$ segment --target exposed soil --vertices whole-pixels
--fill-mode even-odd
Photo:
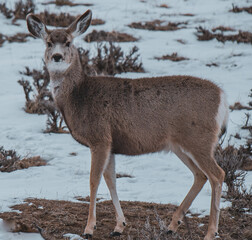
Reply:
[[[197,36],[199,41],[205,41],[209,40],[216,39],[219,41],[225,43],[223,42],[230,41],[240,43],[248,43],[252,44],[252,34],[251,32],[247,32],[239,31],[239,33],[238,34],[230,35],[225,35],[222,33],[213,33],[209,30],[205,29],[201,27],[198,27],[197,30]]]
[[[13,206],[12,210],[18,210],[21,212],[10,212],[0,213],[0,217],[13,232],[38,232],[39,229],[44,239],[49,240],[56,240],[65,239],[63,235],[69,233],[82,235],[87,219],[89,204],[64,201],[59,201],[40,199],[26,199],[25,203]],[[129,239],[149,240],[153,239],[157,240],[176,239],[185,239],[202,240],[206,232],[209,219],[208,216],[199,218],[197,214],[194,215],[190,214],[184,219],[184,224],[181,224],[177,234],[171,235],[167,235],[165,231],[174,211],[176,206],[169,204],[159,204],[140,202],[128,202],[122,201],[121,204],[125,214],[127,226],[123,234],[119,237],[115,237],[115,239],[127,240]],[[237,239],[241,240],[252,239],[251,221],[252,223],[252,215],[247,214],[243,214],[232,216],[228,208],[221,211],[219,230],[220,239],[231,240]],[[113,206],[111,200],[97,203],[97,230],[94,231],[93,239],[111,239],[108,233],[112,232],[115,226],[115,215]]]
[[[143,22],[134,22],[129,25],[128,26],[132,28],[149,30],[156,31],[172,31],[184,28],[187,23],[188,22],[176,22],[178,23],[172,22],[168,22],[168,23],[164,21],[158,20],[153,20],[155,21]]]
[[[160,60],[169,60],[177,62],[180,61],[189,60],[189,58],[184,58],[186,57],[177,56],[179,55],[175,52],[175,53],[170,54],[172,55],[164,55],[161,57],[155,57],[155,59]]]
[[[114,31],[110,32],[100,31],[93,30],[93,31],[85,36],[84,40],[87,42],[94,42],[94,41],[98,42],[102,41],[115,42],[134,42],[138,40],[138,39],[128,34],[124,33],[122,33]]]

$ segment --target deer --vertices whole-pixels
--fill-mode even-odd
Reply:
[[[191,204],[203,187],[208,179],[210,183],[212,192],[208,230],[203,240],[213,240],[218,232],[221,192],[225,176],[225,172],[217,163],[214,157],[214,152],[220,135],[226,128],[228,120],[228,105],[224,91],[214,83],[208,80],[186,75],[167,76],[135,79],[104,76],[87,75],[83,70],[77,48],[73,45],[73,40],[84,33],[90,25],[92,17],[92,10],[88,10],[78,17],[66,28],[58,28],[51,30],[34,14],[30,13],[26,18],[28,30],[36,38],[42,39],[46,46],[44,60],[50,76],[51,91],[55,102],[62,115],[67,126],[73,138],[81,144],[90,148],[91,155],[90,184],[90,199],[88,219],[83,235],[87,239],[92,238],[96,224],[96,199],[99,183],[103,176],[108,187],[115,210],[116,225],[110,236],[121,236],[126,226],[126,220],[119,202],[116,186],[115,155],[120,154],[132,156],[163,151],[167,152],[172,151],[190,169],[194,177],[193,185],[181,204],[174,213],[167,229],[167,234],[172,234],[176,232]]]

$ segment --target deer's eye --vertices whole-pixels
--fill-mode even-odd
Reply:
[[[71,42],[70,44],[70,42],[66,42],[66,46],[69,47],[70,47]]]
[[[47,42],[47,47],[50,47],[48,48],[52,47],[52,43],[51,42]]]

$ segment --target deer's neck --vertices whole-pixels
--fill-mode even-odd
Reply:
[[[78,55],[77,53],[71,64],[62,63],[62,67],[54,68],[51,66],[48,67],[50,78],[51,92],[56,103],[58,104],[62,102],[64,100],[69,97],[69,95],[72,91],[73,88],[79,84],[84,80],[84,76],[81,63]]]

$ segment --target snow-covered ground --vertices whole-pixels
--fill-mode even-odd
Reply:
[[[196,76],[212,80],[225,90],[230,104],[238,101],[245,105],[248,101],[248,95],[252,85],[252,71],[251,67],[252,51],[252,45],[228,42],[224,44],[215,40],[203,42],[197,41],[196,32],[196,27],[201,26],[209,29],[222,25],[233,28],[237,30],[252,31],[252,15],[245,12],[236,14],[228,11],[232,8],[232,3],[239,6],[252,6],[252,0],[214,0],[210,1],[194,0],[172,0],[168,1],[154,0],[105,0],[84,1],[95,4],[91,8],[94,18],[100,18],[106,21],[105,25],[91,26],[87,33],[95,29],[109,31],[114,30],[131,34],[140,39],[137,43],[119,43],[123,50],[127,52],[135,45],[139,46],[139,51],[146,73],[125,73],[120,76],[128,77],[157,76],[179,74]],[[28,197],[75,201],[76,196],[89,196],[89,182],[90,154],[89,149],[75,142],[69,134],[44,134],[46,116],[41,116],[28,114],[23,111],[25,100],[23,89],[17,82],[22,77],[19,72],[26,66],[37,69],[42,69],[42,62],[44,47],[41,40],[31,38],[25,43],[5,43],[0,49],[0,80],[1,84],[0,93],[0,145],[7,149],[15,149],[20,155],[39,155],[48,161],[48,165],[43,167],[36,167],[9,173],[0,173],[0,211],[8,211],[11,205],[21,203]],[[135,178],[121,178],[117,180],[119,198],[123,200],[142,201],[179,204],[183,200],[193,181],[193,177],[191,173],[174,154],[158,153],[136,157],[117,156],[117,172],[130,174]],[[170,21],[188,21],[187,28],[169,32],[138,30],[127,27],[131,22],[148,21],[155,19]],[[211,190],[208,182],[192,205],[191,209],[196,212],[209,213]],[[230,114],[228,134],[226,139],[238,132],[244,137],[247,133],[240,130],[245,121],[245,111],[235,111]],[[46,9],[52,12],[67,12],[74,15],[80,14],[87,10],[87,7],[56,7],[52,5],[41,6],[42,0],[36,0],[36,14]],[[17,21],[21,26],[14,26],[0,13],[0,34],[12,35],[18,32],[27,32],[25,21]],[[38,234],[18,234],[8,233],[0,228],[0,240],[42,239]],[[182,62],[158,61],[153,58],[176,52],[181,56],[191,59]],[[110,200],[109,192],[103,180],[99,188],[98,196]],[[76,45],[94,51],[97,43],[86,43],[80,38],[76,40]],[[252,173],[248,173],[246,179],[247,186],[252,185]],[[15,0],[1,0],[10,7],[14,7]],[[231,143],[239,145],[245,142],[232,138]],[[171,7],[167,9],[156,7],[164,3]],[[206,67],[210,63],[218,63],[219,67]],[[178,15],[181,13],[192,13],[193,17]],[[178,39],[184,40],[186,44],[178,43]],[[222,202],[221,206],[225,207],[228,203]],[[77,156],[70,155],[71,152],[76,152]]]

